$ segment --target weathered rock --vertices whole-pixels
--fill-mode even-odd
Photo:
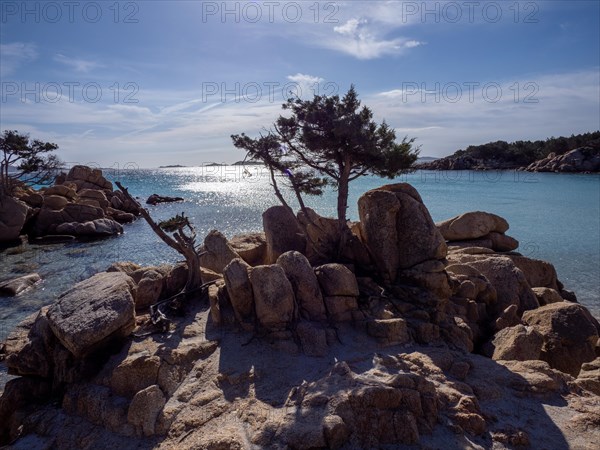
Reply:
[[[486,236],[491,240],[493,250],[503,252],[512,251],[518,248],[519,242],[515,239],[502,233],[500,233],[493,231]]]
[[[359,294],[358,284],[355,275],[346,266],[336,263],[331,263],[317,267],[315,270],[316,275],[324,296],[352,296],[357,297]]]
[[[462,282],[457,289],[456,294],[465,298],[471,298],[487,305],[491,305],[497,302],[497,294],[496,290],[486,277],[480,272],[472,266],[465,264],[451,264],[446,267],[446,272],[456,277],[462,281],[467,281],[475,287],[476,292],[475,297],[469,297],[468,295],[473,293],[461,292],[463,285]],[[466,285],[464,289],[469,289]]]
[[[254,266],[250,271],[250,280],[252,287],[257,317],[261,325],[269,329],[283,329],[294,317],[295,308],[294,305],[295,301],[292,287],[284,272],[283,268],[277,265]]]
[[[444,269],[444,265],[441,261],[433,259],[416,265],[408,269],[400,270],[397,277],[398,282],[419,286],[434,294],[440,298],[449,298],[452,292],[450,286],[448,276]]]
[[[512,327],[521,324],[521,320],[518,311],[518,306],[515,304],[511,304],[502,312],[495,322],[495,326],[496,330],[501,330],[508,327]]]
[[[75,190],[68,186],[64,185],[57,184],[47,188],[43,191],[44,197],[51,196],[60,196],[72,201],[77,197]]]
[[[22,196],[18,199],[24,202],[29,206],[33,208],[38,208],[42,207],[44,199],[44,197],[38,193],[33,193]]]
[[[600,356],[593,361],[582,364],[581,369],[577,377],[576,383],[580,387],[600,396]]]
[[[113,392],[120,396],[130,398],[134,397],[136,393],[144,389],[157,383],[161,360],[158,356],[152,354],[147,350],[143,350],[130,353],[125,355],[119,354],[113,357],[105,366],[104,370],[112,370],[106,384],[110,387]]]
[[[50,327],[61,343],[72,353],[78,357],[82,357],[111,340],[129,335],[135,326],[134,313],[134,301],[132,292],[135,287],[133,280],[127,275],[118,272],[104,273],[97,274],[90,278],[77,284],[69,290],[63,293],[49,309],[47,315]]]
[[[18,295],[33,286],[40,281],[41,281],[41,277],[36,273],[31,274],[9,280],[0,283],[0,295],[10,296],[14,296]]]
[[[365,239],[365,243],[377,266],[388,281],[395,281],[398,269],[406,269],[429,259],[441,259],[446,256],[447,248],[446,243],[436,228],[427,209],[424,205],[419,195],[413,187],[405,183],[384,186],[367,192],[360,197],[358,202],[361,227],[361,236]]]
[[[452,254],[447,258],[452,264],[457,263],[470,265],[484,275],[494,287],[497,293],[497,301],[493,309],[493,315],[497,317],[509,306],[513,304],[517,305],[519,316],[524,311],[537,308],[539,304],[528,283],[524,274],[513,262],[509,257],[502,255],[478,255]]]
[[[436,225],[444,238],[449,241],[457,241],[475,239],[485,236],[492,232],[504,233],[508,230],[509,226],[508,222],[501,217],[490,213],[479,211],[465,213],[438,223]]]
[[[250,265],[253,266],[265,264],[266,260],[267,244],[266,237],[264,232],[260,232],[256,233],[247,233],[234,236],[230,239],[229,243],[233,250],[246,262]]]
[[[29,208],[26,203],[8,196],[0,196],[0,242],[8,242],[16,240],[19,236],[28,216]]]
[[[522,325],[517,325],[512,327],[501,329],[494,337],[492,344],[494,348],[492,359],[497,360],[517,360],[521,361],[528,360],[535,360],[539,359],[543,343],[543,336],[532,327],[526,327]]]
[[[180,197],[176,197],[162,196],[157,194],[153,194],[149,196],[149,197],[146,201],[146,203],[152,205],[156,205],[162,203],[167,203],[183,201],[184,199]]]
[[[300,210],[297,214],[298,221],[305,226],[308,234],[308,244],[307,248],[311,248],[311,241],[324,255],[330,255],[332,251],[336,250],[337,243],[339,240],[339,229],[337,220],[333,218],[323,217],[310,208],[306,208],[306,213]]]
[[[137,217],[133,214],[109,207],[107,207],[105,211],[107,216],[113,220],[121,224],[133,222]]]
[[[524,274],[530,287],[547,287],[559,291],[560,289],[558,285],[557,274],[555,268],[551,263],[544,261],[519,255],[509,255],[505,255],[510,258],[514,263]]]
[[[345,322],[353,319],[352,312],[358,309],[357,297],[353,296],[325,296],[324,301],[328,315],[333,322]]]
[[[595,348],[598,338],[599,323],[594,319],[586,308],[579,304],[567,302],[559,302],[550,304],[531,311],[527,311],[523,316],[523,321],[537,330],[544,338],[544,344],[539,358],[549,363],[551,367],[572,375],[577,376],[583,363],[596,359]]]
[[[51,390],[51,383],[45,380],[41,380],[34,377],[19,377],[8,381],[4,387],[2,395],[0,398],[0,431],[0,441],[2,445],[11,443],[20,433],[19,426],[23,415],[18,412],[23,408],[47,401],[50,396]]]
[[[600,172],[600,149],[591,147],[583,147],[571,150],[566,153],[559,155],[552,153],[546,158],[533,162],[523,170],[538,172]]]
[[[278,257],[282,254],[288,251],[295,251],[304,252],[306,248],[306,239],[301,228],[297,222],[293,212],[282,206],[274,206],[269,208],[262,214],[263,226],[267,243],[267,254],[266,259],[267,263],[271,264],[275,263]]]
[[[48,324],[46,315],[48,307],[46,307],[39,311],[29,316],[15,328],[7,338],[5,343],[6,363],[10,374],[25,376],[29,375],[47,378],[51,376],[53,363],[52,358],[52,349],[55,338]]]
[[[254,303],[253,288],[250,282],[249,273],[250,266],[240,258],[235,258],[226,266],[223,272],[226,287],[236,318],[240,324],[252,327],[254,320]]]
[[[143,276],[137,284],[137,290],[135,296],[135,305],[138,310],[147,308],[159,300],[165,288],[166,280],[165,274],[155,270],[151,269],[144,272]]]
[[[536,296],[540,305],[540,306],[544,306],[548,304],[560,302],[564,301],[560,294],[555,290],[551,288],[541,287],[533,287],[532,290]]]
[[[153,385],[140,391],[134,396],[129,407],[127,415],[127,419],[130,424],[134,426],[138,435],[149,436],[155,434],[155,426],[158,415],[166,403],[165,397],[159,386]]]
[[[102,386],[86,383],[76,383],[68,386],[65,392],[62,405],[65,412],[72,416],[78,416],[85,419],[88,422],[120,434],[121,440],[134,434],[133,426],[128,423],[127,418],[127,413],[129,405],[129,400],[113,394],[109,388]],[[73,429],[62,433],[69,434],[77,431],[76,425]]]
[[[54,233],[60,234],[89,237],[103,237],[123,233],[123,228],[119,223],[113,220],[105,218],[79,223],[75,222],[63,223],[57,226]]]
[[[326,320],[326,312],[322,295],[316,275],[307,258],[299,252],[295,251],[289,251],[279,256],[276,263],[282,267],[293,288],[298,306],[300,315],[305,319],[319,321]]]
[[[130,276],[137,270],[141,269],[141,265],[128,261],[122,262],[117,262],[110,265],[106,271],[107,272],[122,272]]]
[[[319,357],[327,355],[328,350],[326,330],[308,322],[300,322],[296,328],[296,332],[300,340],[303,352],[307,355]]]
[[[359,198],[359,210],[361,234],[369,251],[375,260],[376,265],[389,282],[395,279],[399,265],[399,255],[397,247],[398,238],[397,221],[397,215],[400,209],[400,203],[394,193],[384,190],[371,190]]]
[[[67,198],[57,195],[45,195],[43,201],[43,206],[50,209],[55,210],[62,210],[69,202]]]
[[[89,167],[81,165],[76,165],[71,168],[65,179],[65,183],[70,182],[76,185],[78,191],[85,189],[101,189],[109,191],[113,190],[112,183],[104,178],[101,169],[93,169]]]
[[[376,338],[385,345],[391,345],[404,344],[410,340],[408,333],[407,324],[405,320],[400,318],[394,318],[390,319],[380,319],[367,322],[367,330],[370,335]]]
[[[223,234],[216,230],[211,230],[204,239],[204,244],[200,250],[201,253],[206,252],[205,254],[200,257],[200,265],[203,267],[218,273],[223,273],[224,268],[234,259],[240,257],[233,249]]]

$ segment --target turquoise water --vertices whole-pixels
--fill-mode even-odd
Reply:
[[[514,172],[433,172],[419,171],[394,180],[409,182],[417,188],[435,221],[442,220],[467,211],[480,210],[496,213],[506,218],[510,224],[509,234],[521,242],[519,251],[525,255],[550,261],[555,265],[560,279],[567,288],[575,291],[581,303],[590,308],[596,317],[600,317],[600,175],[533,174]],[[122,171],[108,170],[104,173],[110,180],[120,180],[132,194],[144,200],[152,193],[184,197],[185,202],[148,207],[155,219],[166,219],[184,210],[195,225],[200,240],[212,229],[218,229],[229,237],[237,233],[262,230],[261,212],[277,203],[265,171],[257,166],[247,168],[246,174],[240,166],[209,167]],[[178,261],[180,256],[161,242],[142,219],[126,227],[123,235],[98,241],[13,248],[0,253],[0,280],[36,271],[45,279],[39,286],[15,298],[0,298],[0,339],[28,314],[53,301],[56,296],[73,284],[107,268],[112,262],[126,260],[148,265]],[[358,220],[356,201],[364,191],[392,181],[375,178],[363,178],[351,184],[349,203],[349,219]],[[306,203],[322,215],[335,215],[335,191],[329,190],[321,197],[306,198]]]

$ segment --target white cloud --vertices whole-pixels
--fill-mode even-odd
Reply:
[[[15,73],[20,66],[33,61],[37,58],[38,54],[35,44],[31,43],[14,42],[7,44],[0,44],[0,76],[6,76]]]
[[[391,90],[372,94],[363,98],[363,102],[372,109],[377,120],[386,119],[389,125],[396,128],[399,137],[407,134],[418,138],[417,143],[423,145],[422,154],[426,156],[444,156],[467,146],[498,140],[509,141],[543,139],[552,136],[563,136],[597,130],[600,117],[597,100],[600,96],[600,74],[596,71],[582,71],[569,73],[508,80],[499,80],[485,93],[485,81],[471,90],[467,84],[460,82],[455,84],[415,83]],[[502,90],[496,101],[497,87]],[[460,87],[460,98],[457,90],[456,85]]]
[[[354,36],[357,32],[360,24],[365,22],[364,20],[354,19],[354,18],[347,21],[344,25],[340,26],[335,26],[334,31],[340,34]]]
[[[310,84],[319,83],[323,81],[324,81],[324,79],[320,77],[305,74],[299,73],[295,74],[297,75],[289,75],[288,74],[287,79],[293,82],[300,84]]]
[[[167,91],[140,91],[139,96],[147,101],[142,104],[130,105],[104,102],[92,103],[63,101],[55,103],[21,103],[18,99],[4,104],[0,129],[16,129],[29,132],[35,137],[56,142],[60,147],[59,156],[70,161],[86,162],[95,159],[98,164],[106,166],[133,161],[143,168],[176,162],[190,166],[211,160],[232,162],[242,158],[231,143],[230,134],[245,132],[254,137],[281,114],[281,96],[274,99],[265,94],[258,102],[239,101],[221,102],[198,101],[200,92]],[[433,82],[415,89],[399,88],[361,96],[362,103],[371,108],[377,121],[385,120],[396,129],[398,137],[416,137],[424,156],[441,156],[467,146],[496,140],[543,139],[550,136],[570,135],[597,129],[600,120],[597,102],[600,92],[600,76],[598,70],[498,81],[503,93],[496,103],[487,101],[482,97],[482,86],[475,89],[474,101],[470,102],[466,86],[460,101],[448,101],[453,91],[444,92],[444,84],[438,90]],[[300,73],[287,77],[291,82],[322,80],[318,76]],[[534,83],[539,89],[531,99],[538,99],[539,103],[525,103],[525,97],[533,92],[524,88],[527,83]],[[519,96],[515,102],[514,83],[520,86]],[[175,160],[175,155],[185,155],[185,160]]]
[[[88,73],[92,70],[103,66],[97,62],[76,58],[68,57],[62,54],[55,54],[54,60],[69,67],[77,72],[84,73]]]

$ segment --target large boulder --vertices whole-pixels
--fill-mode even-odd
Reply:
[[[294,318],[295,306],[295,301],[292,286],[286,276],[282,267],[278,265],[265,265],[255,267],[250,270],[250,281],[252,286],[256,312],[260,324],[266,328],[274,330],[280,330],[285,328],[290,321]]]
[[[337,322],[348,321],[352,319],[352,312],[358,309],[357,298],[359,294],[359,287],[354,273],[342,264],[331,263],[316,267],[315,272],[320,286],[323,293],[326,310],[330,319]]]
[[[367,192],[360,197],[358,203],[361,228],[361,236],[375,263],[387,281],[395,281],[399,270],[408,268],[430,259],[441,259],[446,256],[447,248],[445,241],[437,229],[429,213],[417,191],[407,183],[387,185]]]
[[[283,254],[277,259],[277,264],[282,267],[293,288],[298,306],[300,315],[305,319],[319,321],[326,319],[326,311],[318,280],[307,258],[299,252],[295,251],[291,251]]]
[[[0,242],[8,242],[16,240],[19,236],[27,219],[30,208],[24,202],[8,196],[0,196]]]
[[[449,241],[458,241],[476,239],[487,235],[491,232],[503,233],[507,231],[509,227],[508,222],[501,217],[490,213],[479,211],[465,213],[438,223],[436,225],[444,238]]]
[[[538,331],[545,338],[540,358],[548,363],[551,367],[577,377],[583,363],[596,359],[595,348],[599,334],[600,326],[585,307],[576,303],[560,302],[546,305],[534,310],[525,312],[522,317],[523,321]]]
[[[61,235],[68,235],[90,237],[102,237],[120,234],[123,232],[123,227],[117,222],[113,220],[105,218],[101,218],[81,223],[73,222],[62,223],[55,228],[55,233]]]
[[[8,280],[0,283],[0,295],[10,296],[14,296],[18,295],[31,287],[40,281],[41,281],[41,277],[36,273],[35,273]]]
[[[492,359],[497,360],[517,360],[521,361],[528,360],[535,360],[539,359],[544,339],[542,335],[532,327],[526,327],[522,325],[517,325],[512,327],[504,328],[496,334],[492,342],[494,348],[493,352]]]
[[[98,207],[102,208],[104,211],[108,207],[110,203],[107,199],[106,195],[103,191],[95,189],[83,189],[78,192],[78,196],[77,203],[83,204],[87,204]]]
[[[536,259],[516,254],[507,255],[524,274],[528,282],[531,287],[545,287],[560,291],[560,287],[558,282],[556,270],[552,264],[546,261]]]
[[[44,307],[40,311],[29,316],[24,320],[10,333],[5,342],[6,364],[10,373],[15,375],[26,376],[36,376],[46,378],[50,377],[52,373],[52,349],[55,338],[49,326],[48,321],[46,316],[48,307]]]
[[[233,260],[240,257],[233,249],[224,235],[216,230],[211,230],[204,239],[204,243],[200,250],[200,253],[205,252],[200,257],[200,265],[203,267],[218,273],[223,273],[224,268]]]
[[[77,165],[71,168],[65,179],[65,183],[69,182],[77,186],[77,190],[80,191],[83,189],[98,189],[112,191],[113,189],[112,183],[107,180],[104,177],[100,169],[93,169],[87,166]]]
[[[265,263],[267,245],[265,233],[263,232],[259,232],[255,233],[247,233],[234,236],[228,241],[234,251],[246,262],[251,266],[262,265]]]
[[[65,223],[74,223],[79,224],[87,222],[91,222],[106,217],[102,208],[84,204],[68,203],[60,210],[55,210],[46,206],[42,207],[34,220],[33,233],[38,236],[50,234],[62,234],[56,231],[58,226]]]
[[[497,318],[509,305],[516,305],[520,316],[524,311],[537,308],[539,304],[536,297],[530,287],[524,274],[513,262],[509,257],[493,254],[474,255],[462,254],[450,254],[447,259],[453,264],[466,264],[478,270],[481,274],[485,276],[495,289],[497,294],[497,300],[492,309],[492,314]]]
[[[248,273],[250,268],[248,264],[240,258],[235,258],[226,266],[223,272],[225,284],[235,316],[239,323],[243,326],[252,326],[254,318],[254,303],[253,290]]]
[[[345,266],[337,263],[331,263],[317,267],[315,270],[316,275],[322,290],[325,296],[359,296],[359,291],[358,284],[354,273]]]
[[[52,210],[61,210],[69,203],[68,199],[62,196],[56,195],[45,195],[43,198],[43,202],[42,206],[48,208]]]
[[[130,334],[135,326],[135,305],[133,292],[135,288],[135,284],[132,278],[121,272],[102,272],[77,284],[62,294],[49,309],[47,315],[50,327],[57,338],[75,357],[82,357],[112,340],[124,337]]]
[[[43,191],[44,197],[51,196],[60,196],[72,201],[77,197],[75,190],[70,187],[65,185],[58,184],[47,188]]]
[[[266,263],[270,264],[274,264],[279,256],[288,251],[294,251],[304,252],[306,248],[306,239],[301,229],[293,212],[283,206],[274,206],[269,208],[262,214],[263,224],[267,245]]]

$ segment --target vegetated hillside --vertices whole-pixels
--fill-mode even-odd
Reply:
[[[434,161],[421,164],[417,164],[417,168],[426,169],[451,170],[461,170],[512,169],[526,166],[534,162],[545,158],[552,153],[556,155],[564,154],[574,149],[588,146],[600,149],[600,131],[596,131],[567,137],[552,137],[545,140],[531,141],[517,141],[510,143],[503,141],[492,142],[481,145],[472,146],[457,151],[452,155]]]

